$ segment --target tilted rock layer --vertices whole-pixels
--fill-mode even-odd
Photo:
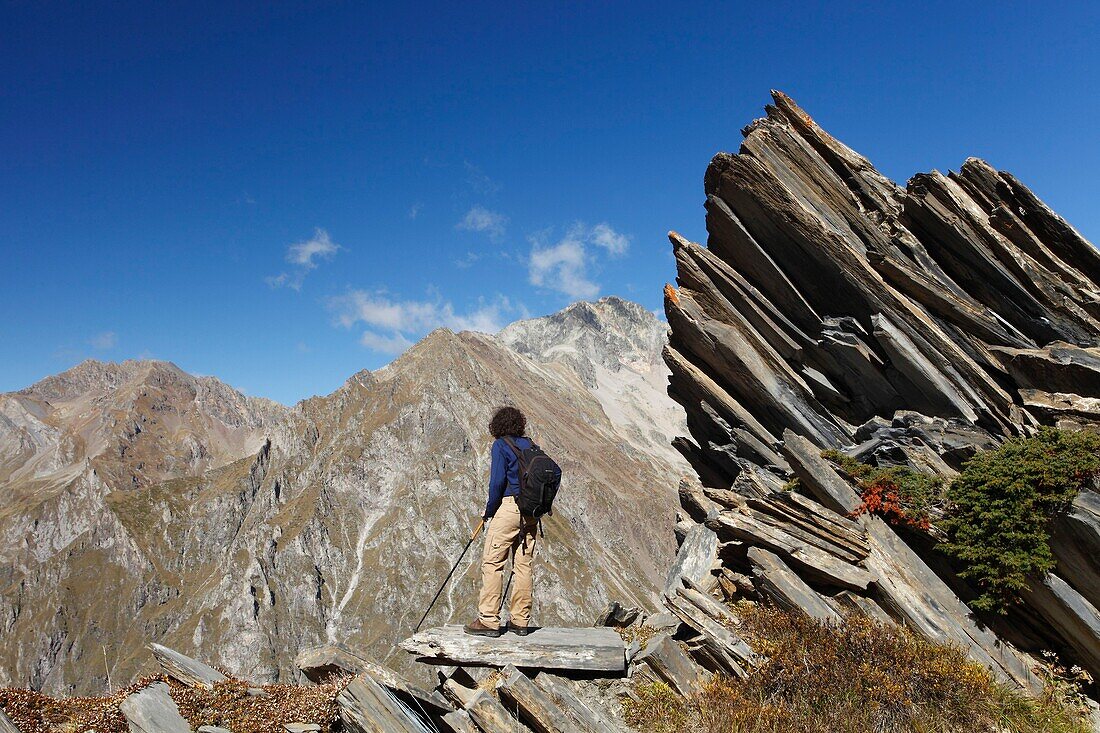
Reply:
[[[300,649],[326,642],[346,643],[386,659],[414,626],[464,544],[484,505],[491,442],[485,430],[493,408],[511,402],[529,414],[534,438],[563,464],[566,479],[557,509],[539,542],[535,618],[542,623],[586,622],[612,597],[650,603],[675,549],[670,533],[676,499],[669,478],[687,467],[666,445],[683,422],[668,417],[669,433],[642,429],[633,415],[653,396],[661,413],[674,416],[680,408],[656,391],[639,396],[646,384],[668,377],[659,357],[667,329],[642,307],[610,298],[516,325],[503,337],[437,330],[381,371],[357,373],[334,393],[287,408],[246,397],[212,379],[192,377],[164,362],[88,363],[0,399],[0,682],[55,693],[101,693],[108,670],[116,682],[151,668],[143,644],[157,640],[260,683],[296,677],[292,659]],[[474,612],[480,542],[470,552],[426,623],[461,622]]]
[[[672,371],[670,394],[686,408],[691,438],[676,441],[723,512],[719,519],[693,516],[733,543],[722,548],[728,566],[755,575],[759,587],[778,588],[779,572],[745,552],[754,546],[780,553],[829,605],[838,606],[840,581],[854,566],[816,567],[803,556],[806,527],[775,502],[786,480],[795,476],[825,508],[844,514],[856,508],[859,497],[818,453],[835,447],[870,463],[902,464],[951,476],[973,452],[1047,424],[1081,428],[1100,425],[1100,252],[1013,176],[976,159],[968,159],[959,172],[918,174],[903,189],[876,171],[868,160],[832,138],[789,98],[777,92],[765,118],[746,126],[740,152],[716,154],[705,174],[707,244],[705,248],[671,233],[680,287],[666,289],[666,311],[672,334],[664,357]],[[1004,675],[1027,685],[1026,669],[961,604],[969,595],[942,558],[917,541],[915,555],[885,523],[864,522],[872,548],[870,559],[853,561],[873,577],[855,592],[928,635],[961,643]],[[994,620],[998,634],[1029,650],[1053,647],[1100,674],[1100,598],[1094,576],[1100,541],[1096,494],[1086,491],[1055,529],[1058,574],[1035,579],[1023,605],[1005,620]],[[875,566],[894,569],[875,581]]]

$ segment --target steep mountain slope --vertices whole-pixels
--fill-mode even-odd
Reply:
[[[137,539],[113,509],[119,497],[155,492],[229,470],[225,467],[257,452],[265,442],[264,434],[287,410],[268,400],[248,398],[214,379],[192,377],[167,362],[144,361],[110,364],[88,361],[19,392],[0,396],[0,606],[3,610],[1,680],[39,686],[54,674],[59,657],[69,660],[69,669],[79,669],[79,658],[113,645],[109,632],[131,622],[135,606],[160,602],[180,591],[153,583],[147,575],[151,568]]]
[[[236,419],[245,434],[231,433],[226,447],[198,452],[220,458],[180,461],[196,420],[177,426],[180,408],[152,410],[165,430],[164,459],[134,453],[120,437],[84,470],[71,467],[80,451],[61,452],[58,467],[77,476],[45,496],[22,467],[4,485],[0,580],[0,684],[28,685],[54,692],[100,691],[109,666],[113,680],[127,679],[148,665],[141,644],[154,638],[257,680],[287,679],[297,650],[325,640],[346,641],[387,657],[396,641],[408,635],[463,545],[483,505],[490,444],[484,427],[497,404],[514,403],[529,414],[534,437],[562,463],[567,479],[556,514],[547,520],[539,549],[535,617],[540,622],[586,621],[610,598],[650,602],[671,558],[674,499],[670,478],[678,469],[663,448],[670,436],[636,434],[636,425],[622,421],[613,396],[597,398],[570,369],[525,357],[494,336],[435,331],[393,363],[374,373],[360,372],[331,395],[305,400],[274,421],[230,409],[228,396],[215,401],[222,426]],[[81,404],[85,422],[112,425],[125,439],[143,400],[112,402],[107,418],[100,414],[101,398],[86,398],[78,375],[62,375],[64,387],[38,388],[34,411],[61,410],[49,398]],[[477,554],[473,549],[428,622],[459,621],[473,612]],[[616,321],[622,332],[662,333],[655,316],[637,307]],[[5,434],[4,451],[24,456],[21,446],[46,429],[32,426]],[[623,353],[630,363],[656,364],[663,337]],[[598,344],[573,327],[571,336],[597,350]],[[238,445],[252,453],[233,461]],[[602,368],[614,374],[614,356]],[[24,404],[25,394],[4,397]]]

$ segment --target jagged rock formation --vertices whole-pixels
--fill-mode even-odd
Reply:
[[[668,476],[681,472],[681,457],[667,455],[671,435],[640,431],[633,416],[643,398],[630,382],[667,378],[659,357],[665,327],[646,310],[611,298],[515,326],[503,337],[436,331],[383,370],[356,374],[334,393],[285,408],[241,395],[210,378],[195,379],[164,363],[87,364],[0,399],[0,683],[59,694],[98,693],[105,689],[105,665],[117,681],[151,669],[141,644],[157,640],[261,683],[297,678],[292,658],[299,649],[329,642],[348,643],[402,666],[412,665],[394,646],[413,627],[464,543],[483,504],[489,457],[485,427],[494,406],[512,401],[530,414],[535,438],[562,462],[568,479],[558,512],[544,525],[535,612],[540,623],[570,623],[589,618],[613,596],[639,603],[654,599],[676,548],[668,531],[676,507]],[[465,621],[474,606],[477,553],[471,552],[427,622]],[[595,384],[553,358],[565,351],[600,366]],[[667,396],[659,394],[658,412],[679,410]]]
[[[879,174],[869,161],[828,135],[788,97],[776,92],[766,117],[746,126],[739,154],[716,154],[704,177],[708,239],[706,248],[671,233],[679,288],[667,287],[665,305],[672,336],[664,357],[672,371],[669,393],[686,408],[690,435],[675,442],[697,471],[705,489],[680,489],[686,517],[677,534],[687,539],[702,522],[722,540],[716,554],[702,559],[731,591],[740,583],[753,593],[826,619],[849,607],[903,622],[934,639],[954,641],[1009,680],[1032,686],[1028,659],[1003,641],[1031,650],[1053,648],[1100,674],[1100,603],[1092,560],[1100,543],[1096,495],[1086,491],[1057,530],[1058,574],[1035,579],[1022,607],[1004,621],[975,619],[963,602],[972,595],[941,558],[913,536],[904,538],[877,517],[844,518],[859,506],[859,494],[819,453],[835,447],[872,464],[909,466],[951,476],[973,452],[1046,424],[1074,427],[1100,425],[1100,253],[1012,175],[970,158],[957,174],[920,173],[903,189]],[[805,496],[782,491],[785,480],[798,477]],[[682,543],[682,554],[698,553],[698,544]]]

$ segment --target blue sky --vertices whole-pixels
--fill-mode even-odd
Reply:
[[[109,3],[11,2],[0,7],[0,389],[14,390],[86,358],[158,357],[285,403],[332,391],[358,369],[379,367],[434,326],[491,329],[524,315],[549,313],[577,299],[616,293],[658,309],[663,283],[675,278],[665,231],[703,239],[702,175],[712,154],[738,146],[740,128],[761,113],[771,87],[787,91],[824,126],[899,181],[920,170],[956,168],[971,154],[1014,172],[1093,241],[1100,239],[1097,205],[1100,11],[1095,3],[865,3],[547,4]]]

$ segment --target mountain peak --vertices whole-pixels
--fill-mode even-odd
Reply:
[[[660,360],[659,353],[667,334],[667,326],[645,307],[616,296],[608,296],[594,302],[579,301],[554,314],[515,322],[501,331],[498,338],[514,351],[537,361],[569,361],[590,387],[594,385],[591,365],[598,364],[615,372],[627,364],[652,363]]]
[[[127,382],[144,381],[155,375],[177,379],[195,379],[171,362],[158,360],[140,360],[130,359],[119,362],[105,361],[89,358],[60,373],[46,377],[23,389],[18,393],[52,401],[71,399],[92,392],[111,392]]]
[[[611,317],[624,318],[636,321],[640,324],[645,324],[656,319],[653,313],[639,304],[611,294],[594,301],[577,301],[557,313],[547,316],[543,318],[565,317],[581,313],[594,314],[600,317]],[[531,320],[541,320],[536,318]]]

